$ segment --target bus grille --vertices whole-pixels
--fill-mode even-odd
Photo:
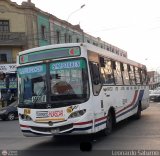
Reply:
[[[56,127],[37,127],[31,126],[31,129],[36,131],[47,132],[52,132],[50,131],[58,128],[60,132],[61,131],[62,131],[73,128],[73,124],[67,124],[69,125],[65,125]]]

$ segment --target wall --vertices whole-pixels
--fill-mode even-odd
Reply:
[[[77,41],[77,37],[79,40],[79,42],[83,42],[83,37],[81,33],[76,30],[71,28],[71,27],[64,25],[60,24],[62,23],[54,22],[54,24],[51,24],[53,28],[50,30],[55,32],[51,34],[53,35],[50,37],[52,37],[51,41],[53,41],[50,43],[55,44],[57,44],[57,40],[56,33],[58,30],[60,33],[60,43],[65,43],[65,34],[67,34],[67,42],[69,42],[69,35],[70,35],[72,39],[72,43],[76,43]]]
[[[10,4],[4,1],[0,1],[0,7],[1,11],[3,8],[4,12],[0,14],[0,19],[3,20],[9,20],[10,26],[10,32],[25,32],[26,25],[25,22],[25,16],[22,9],[17,8]]]
[[[16,58],[18,53],[21,51],[22,51],[22,49],[18,47],[19,48],[13,48],[12,51],[12,57],[14,61],[15,62],[16,62]]]
[[[36,16],[38,17],[37,21],[38,19],[38,32],[39,46],[43,46],[51,44],[50,43],[50,38],[49,40],[50,34],[50,27],[49,18],[45,16],[41,15]],[[46,39],[42,39],[41,36],[41,26],[45,26],[46,30],[47,39],[46,37]]]

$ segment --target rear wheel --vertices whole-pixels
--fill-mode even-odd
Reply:
[[[7,117],[8,120],[10,121],[15,120],[15,114],[13,113],[9,113]]]
[[[137,110],[136,114],[134,115],[135,119],[140,119],[141,117],[141,104],[139,104]]]

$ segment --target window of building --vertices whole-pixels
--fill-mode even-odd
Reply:
[[[98,46],[98,43],[94,42],[93,41],[93,45]]]
[[[60,31],[56,31],[56,34],[57,44],[60,43]]]
[[[41,27],[41,38],[43,39],[47,39],[46,32],[46,28],[43,24]]]
[[[76,42],[79,43],[80,41],[79,37],[78,39],[77,37]]]
[[[9,21],[7,20],[0,20],[0,32],[9,32]]]
[[[73,42],[72,41],[72,37],[73,36],[69,35],[69,43]]]
[[[3,62],[7,62],[7,54],[0,54],[0,61]]]
[[[64,42],[67,43],[67,33],[65,33],[64,36]]]
[[[108,46],[107,45],[107,50],[110,51],[110,47]]]

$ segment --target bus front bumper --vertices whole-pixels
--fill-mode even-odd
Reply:
[[[87,134],[92,133],[92,123],[76,124],[78,123],[72,123],[68,124],[54,127],[45,127],[29,126],[20,124],[20,126],[24,136],[30,137],[37,136],[44,136],[61,135],[66,135],[83,134]]]

